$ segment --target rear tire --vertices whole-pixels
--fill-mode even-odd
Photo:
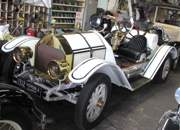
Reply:
[[[94,127],[103,119],[102,117],[106,109],[110,98],[111,92],[111,83],[110,79],[106,75],[98,73],[92,76],[81,91],[80,95],[77,102],[75,110],[75,122],[79,129],[84,130],[88,130]]]
[[[160,83],[164,81],[166,81],[166,79],[167,79],[171,69],[171,60],[170,56],[167,56],[163,63],[162,64],[160,68],[154,78],[154,80],[156,83]]]

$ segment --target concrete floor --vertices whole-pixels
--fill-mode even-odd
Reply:
[[[174,93],[177,87],[180,86],[180,68],[175,72],[171,72],[166,82],[162,84],[156,84],[150,83],[147,85],[134,92],[131,92],[124,89],[118,88],[113,88],[112,96],[109,108],[105,115],[105,119],[95,128],[92,130],[155,130],[157,126],[158,121],[163,113],[164,112],[170,109],[173,109],[177,107],[177,104],[174,98]],[[78,130],[75,125],[73,120],[74,112],[74,105],[65,102],[45,103],[44,110],[48,110],[49,117],[55,117],[54,121],[55,122],[48,126],[48,130]]]

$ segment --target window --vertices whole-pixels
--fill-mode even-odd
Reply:
[[[156,17],[156,21],[162,23],[176,26],[180,27],[180,10],[171,8],[158,8],[157,16]]]

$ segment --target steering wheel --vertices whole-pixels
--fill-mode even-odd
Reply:
[[[136,36],[141,35],[141,36],[145,36],[147,32],[149,32],[150,29],[144,30],[140,30],[140,28],[136,26],[135,25],[132,29],[128,30],[125,31],[128,31],[127,35],[125,36],[125,40],[126,39],[130,40]]]
[[[121,21],[123,22],[117,22],[117,23],[119,30],[120,31],[125,33],[129,32],[131,27],[131,23],[130,23],[126,21]]]

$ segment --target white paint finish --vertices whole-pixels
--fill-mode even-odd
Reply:
[[[71,75],[78,80],[80,80],[86,77],[87,73],[89,73],[90,72],[95,68],[93,67],[99,66],[99,65],[104,63],[104,61],[99,59],[93,59],[95,60],[90,60],[76,69],[76,71],[73,71],[75,72]],[[85,71],[87,72],[86,74]]]
[[[160,47],[157,51],[153,57],[147,65],[148,66],[144,69],[147,71],[145,71],[143,76],[146,78],[147,78],[152,80],[162,64],[166,57],[169,53],[173,47],[166,45],[164,45]]]
[[[17,37],[17,38],[10,41],[3,45],[1,49],[3,52],[11,52],[12,51],[17,47],[27,42],[29,42],[30,45],[32,40],[32,42],[33,42],[37,41],[38,43],[39,39],[34,37],[28,36],[19,36],[21,37]]]
[[[82,33],[82,34],[86,39],[91,47],[102,46],[104,45],[102,40],[94,33]]]
[[[101,50],[103,49],[99,50],[94,50],[93,53],[93,57],[101,59],[104,59],[105,57],[106,50],[105,49]]]
[[[78,54],[74,54],[74,60],[73,58],[74,63],[73,64],[73,69],[75,67],[82,62],[87,59],[90,58],[90,51],[87,52],[79,53]]]
[[[93,31],[102,41],[104,44],[106,48],[105,61],[112,62],[110,63],[116,64],[115,58],[114,55],[112,48],[109,44],[103,37],[101,34],[96,31]]]
[[[81,49],[85,48],[89,48],[88,44],[86,42],[83,37],[79,34],[68,34],[70,35],[66,34],[62,36],[64,36],[65,37],[72,49],[73,50]]]
[[[102,73],[108,76],[111,80],[111,82],[121,87],[124,87],[130,90],[133,90],[128,81],[123,71],[117,65],[106,61],[101,59],[91,58],[84,61],[73,69],[69,74],[69,78],[71,82],[79,84],[83,84],[87,82],[90,77],[95,73]]]
[[[150,33],[146,33],[145,38],[146,36],[147,42],[147,47],[148,47],[153,50],[156,49],[157,45],[158,47],[158,35],[156,34]]]

